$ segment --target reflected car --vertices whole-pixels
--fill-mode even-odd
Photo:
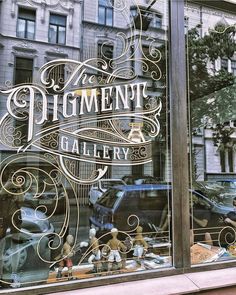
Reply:
[[[56,199],[56,192],[54,191],[47,191],[38,196],[33,192],[29,192],[25,193],[24,200],[24,206],[29,207],[35,209],[37,208],[42,211],[46,213],[44,214],[50,215],[55,209],[55,213],[58,214],[63,213],[65,210],[65,197],[63,193],[60,193],[57,200]]]
[[[90,206],[95,204],[97,201],[102,195],[108,189],[114,186],[121,185],[125,185],[125,183],[123,180],[119,179],[100,179],[98,182],[92,185],[90,190],[89,193],[89,204]]]
[[[163,210],[169,209],[170,214],[171,201],[167,201],[171,199],[171,185],[142,184],[144,185],[134,185],[118,186],[110,189],[106,192],[103,195],[94,206],[93,214],[90,218],[90,225],[98,230],[98,235],[101,235],[109,231],[114,227],[118,228],[121,231],[131,230],[136,227],[137,223],[141,224],[146,232],[159,233],[159,226]],[[209,222],[209,226],[221,226],[220,221],[222,217],[232,210],[232,204],[218,203],[215,201],[210,199],[205,195],[195,190],[189,190],[190,193],[195,195],[199,199],[206,209],[211,212],[211,219]]]
[[[236,179],[226,179],[222,180],[218,180],[216,181],[217,183],[225,188],[232,189],[236,191]]]
[[[142,184],[144,185],[126,185],[114,187],[106,191],[94,206],[93,214],[90,218],[90,224],[98,230],[102,234],[110,230],[115,227],[122,231],[130,230],[136,227],[137,223],[141,223],[144,228],[144,231],[158,231],[158,227],[161,217],[162,212],[168,202],[171,191],[171,187],[164,185]]]
[[[11,287],[16,288],[26,286],[33,283],[43,283],[48,279],[49,273],[49,265],[42,260],[51,260],[51,251],[49,245],[49,243],[53,241],[54,227],[47,219],[46,215],[40,211],[25,207],[21,207],[21,214],[22,221],[21,226],[21,230],[16,233],[11,233],[8,229],[6,236],[0,240],[0,250],[1,254],[0,261],[0,277],[2,284],[6,287]]]
[[[195,182],[193,185],[194,189],[200,193],[207,196],[207,198],[220,204],[225,206],[230,207],[232,206],[233,200],[236,196],[236,189],[225,186],[221,183],[219,182],[205,181],[203,182]]]
[[[129,185],[133,185],[150,184],[158,184],[160,181],[155,177],[148,175],[139,176],[125,175],[127,176],[123,176],[122,179],[125,183],[125,184]]]

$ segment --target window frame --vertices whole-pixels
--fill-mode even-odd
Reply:
[[[27,7],[23,7],[19,6],[18,9],[17,23],[16,32],[16,36],[19,38],[27,39],[31,40],[35,40],[36,30],[36,10],[32,9],[30,9]],[[30,11],[34,12],[34,20],[29,20],[31,19],[21,16],[20,15],[20,11],[21,9],[26,11]],[[34,22],[34,29],[33,38],[28,37],[28,23],[29,21]],[[21,37],[19,34],[18,28],[19,24],[19,20],[24,20],[24,37]]]
[[[67,29],[67,15],[58,14],[50,11],[49,15],[49,19],[48,36],[48,42],[51,44],[66,45]],[[59,25],[52,22],[51,21],[51,16],[55,16],[64,17],[65,19],[65,25]],[[55,26],[56,28],[56,42],[53,42],[50,38],[50,30],[51,26]],[[62,43],[59,42],[59,35],[60,31],[59,30],[60,28],[64,28],[65,29],[64,42]]]
[[[229,62],[228,58],[224,57],[225,58],[221,58],[221,70],[224,70],[228,72],[229,71],[229,67],[228,60]]]
[[[172,208],[173,246],[173,267],[167,269],[157,270],[152,270],[143,272],[118,274],[118,276],[107,276],[92,280],[86,279],[62,285],[57,284],[40,286],[41,292],[58,292],[58,288],[62,291],[78,288],[82,288],[100,286],[107,284],[118,283],[122,281],[135,281],[143,279],[160,277],[199,271],[205,271],[235,266],[235,261],[217,262],[190,267],[190,235],[188,235],[190,229],[189,214],[189,195],[188,190],[189,186],[188,163],[188,144],[187,140],[188,136],[187,125],[187,100],[186,95],[187,91],[186,78],[186,57],[185,38],[184,33],[185,29],[184,22],[184,0],[169,0],[169,26],[170,24],[169,37],[170,43],[175,45],[169,47],[169,56],[170,60],[169,65],[170,102],[171,144],[172,176]],[[31,288],[23,288],[16,292],[23,295],[32,293]]]
[[[105,0],[108,1],[112,1],[112,2],[111,6],[102,4],[100,4],[100,0],[98,0],[98,22],[101,26],[102,25],[113,27],[114,25],[114,10],[112,5],[114,5],[114,0]],[[107,17],[108,19],[107,15],[108,11],[111,11],[112,13],[112,24],[108,24],[107,21]],[[100,8],[103,9],[104,9],[104,19],[101,23],[100,18]]]
[[[48,74],[50,79],[51,78],[54,79],[55,83],[56,85],[56,83],[63,88],[65,83],[65,79],[66,75],[65,70],[65,66],[64,64],[60,64],[62,65],[58,65],[55,69],[54,67],[51,72]],[[53,88],[48,88],[47,90],[50,95],[51,95],[58,93],[54,91]],[[60,75],[56,76],[54,76],[58,73]],[[60,80],[61,78],[63,82],[60,82]],[[48,60],[48,62],[54,60],[52,59],[53,60]],[[64,91],[63,92],[64,94]]]
[[[109,41],[99,40],[97,43],[97,58],[100,59],[101,59],[107,62],[108,67],[106,71],[110,73],[114,70],[111,68],[109,63],[113,60],[114,56],[114,51],[115,47],[114,43],[106,43]],[[108,57],[107,59],[106,54],[106,50],[111,50],[112,54],[112,57],[110,58]],[[98,67],[101,71],[102,69],[102,65],[99,64]],[[107,46],[107,49],[102,52],[102,47],[104,50]],[[102,54],[103,52],[104,56]]]
[[[235,77],[236,75],[236,60],[234,59],[232,59],[231,62],[231,72]],[[235,67],[232,66],[233,64],[234,66]]]
[[[29,60],[32,61],[32,68],[31,73],[32,73],[31,77],[31,81],[33,81],[34,64],[34,58],[30,57],[20,56],[15,56],[14,67],[14,72],[13,79],[14,85],[16,85],[24,83],[31,83],[27,81],[28,82],[21,82],[16,84],[17,70],[18,69],[18,70],[31,71],[28,68],[17,68],[17,59]]]

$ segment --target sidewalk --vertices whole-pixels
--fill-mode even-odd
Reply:
[[[150,279],[133,282],[122,283],[111,285],[70,291],[55,293],[51,293],[51,295],[100,295],[114,295],[118,294],[121,295],[125,294],[130,295],[154,295],[193,294],[216,295],[236,295],[236,267],[225,269],[179,275],[154,279]]]

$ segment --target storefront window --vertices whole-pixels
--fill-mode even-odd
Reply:
[[[235,180],[236,166],[235,139],[236,133],[235,124],[235,78],[228,62],[235,58],[236,45],[235,38],[235,14],[222,12],[220,5],[216,7],[210,6],[206,8],[188,1],[185,10],[185,14],[188,21],[188,30],[186,36],[187,45],[188,63],[189,123],[190,128],[189,133],[190,138],[189,153],[191,170],[190,191],[190,216],[191,264],[198,264],[212,262],[221,262],[225,260],[234,259],[236,254],[235,249],[235,203],[236,191],[233,187]],[[218,11],[213,16],[212,11]]]
[[[46,8],[42,4],[37,8],[41,16],[40,25],[52,31],[50,45],[40,39],[39,48],[16,45],[14,51],[20,51],[26,61],[29,56],[35,60],[33,83],[13,86],[1,81],[5,86],[1,92],[2,118],[0,124],[1,135],[0,192],[0,277],[3,288],[13,288],[102,277],[108,275],[135,273],[172,267],[172,168],[170,146],[168,67],[168,1],[154,2],[141,13],[137,14],[135,22],[129,18],[131,5],[126,1],[98,1],[99,9],[106,6],[106,19],[111,19],[107,13],[111,11],[120,27],[107,31],[107,23],[91,21],[91,12],[94,8],[92,1],[85,1],[84,12],[67,9],[68,15],[59,15],[55,4],[52,12],[39,11]],[[75,28],[79,13],[84,16],[81,43],[65,46],[65,31],[60,39],[59,28],[64,27],[68,19],[68,43],[79,37]],[[161,15],[162,32],[157,35],[155,29],[147,23],[142,30],[142,17],[148,17],[151,7]],[[87,54],[91,57],[82,61],[76,57]],[[61,3],[59,11],[67,4]],[[19,72],[17,82],[21,81]]]

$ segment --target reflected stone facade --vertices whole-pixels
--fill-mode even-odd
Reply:
[[[86,0],[82,1],[72,0],[68,1],[12,0],[0,2],[1,13],[0,18],[0,65],[1,69],[0,78],[0,89],[5,89],[21,80],[22,70],[33,78],[30,82],[38,81],[40,67],[47,62],[56,59],[69,59],[81,61],[98,58],[115,60],[119,56],[119,63],[123,66],[132,69],[140,82],[148,81],[148,96],[162,96],[166,91],[165,85],[158,80],[154,81],[151,77],[151,72],[145,70],[145,66],[138,61],[142,59],[142,51],[134,49],[141,39],[141,46],[144,52],[150,50],[149,45],[153,44],[154,48],[159,48],[167,42],[168,25],[167,14],[168,8],[164,0],[153,3],[147,0],[137,1],[121,1],[113,7],[104,7],[103,2]],[[231,135],[232,143],[231,152],[226,148],[223,154],[218,146],[214,146],[212,127],[216,126],[214,122],[207,124],[204,129],[202,125],[194,131],[193,142],[194,163],[197,181],[209,178],[214,178],[214,174],[236,173],[235,131]],[[125,175],[136,175],[140,174],[153,175],[160,180],[169,181],[171,177],[171,163],[170,154],[167,149],[165,139],[156,142],[152,152],[154,162],[135,168],[129,167],[117,169],[110,167],[106,177],[119,178]],[[203,36],[218,23],[222,23],[228,26],[236,24],[236,17],[234,13],[225,12],[202,5],[191,3],[186,6],[185,11],[186,31],[200,24],[199,35]],[[236,73],[236,55],[226,61],[217,58],[214,64],[209,63],[209,72],[221,69],[226,63],[227,71]],[[143,25],[144,29],[140,38],[139,24],[135,23],[136,29],[132,28],[132,22],[137,22],[137,10],[134,3],[138,4],[143,16]],[[94,168],[94,164],[89,165],[81,163],[78,169],[79,174],[89,175]],[[0,111],[1,117],[5,112],[5,98],[1,97],[0,102]],[[133,45],[128,51],[124,50],[126,41],[132,40]],[[235,117],[230,119],[229,126],[235,130]],[[1,148],[7,152],[1,154],[3,159],[9,152],[3,147]],[[110,65],[110,71],[115,70],[115,63]],[[82,199],[86,199],[87,188]],[[65,76],[64,71],[56,74]],[[88,74],[96,74],[92,69]],[[226,159],[222,169],[223,157]],[[168,122],[165,122],[166,128],[168,128]]]
[[[154,52],[158,47],[165,46],[168,23],[167,16],[168,8],[164,0],[153,3],[149,1],[138,1],[139,7],[144,16],[143,21],[144,29],[141,34],[136,1],[123,1],[115,3],[114,7],[107,7],[103,6],[104,1],[52,1],[21,0],[17,1],[1,1],[0,63],[1,68],[0,79],[0,87],[4,90],[11,86],[25,82],[34,82],[39,81],[39,69],[47,62],[57,59],[69,59],[81,61],[85,61],[99,58],[105,60],[111,60],[115,62],[110,64],[108,70],[113,71],[120,67],[130,69],[140,82],[147,81],[148,97],[160,96],[166,93],[166,86],[158,79],[152,79],[152,68],[143,63],[143,54],[152,54],[158,62],[158,52]],[[157,148],[153,148],[153,162],[135,167],[121,167],[117,169],[110,166],[105,177],[110,178],[120,178],[124,175],[155,175],[158,179],[169,181],[171,173],[170,156],[164,138]],[[79,175],[86,178],[96,168],[96,164],[88,164],[80,163],[78,170]],[[87,203],[88,187],[84,188],[80,186],[78,188],[81,192],[81,198]],[[5,114],[5,99],[3,96],[0,100],[1,115]],[[64,79],[67,73],[63,70],[54,74]],[[10,152],[3,147],[2,160]],[[95,70],[87,70],[88,75],[96,74]],[[168,124],[163,112],[164,126]],[[129,49],[125,47],[128,43],[133,44]],[[163,101],[166,109],[168,104]],[[52,103],[50,101],[49,110]],[[32,146],[31,151],[35,151]]]

